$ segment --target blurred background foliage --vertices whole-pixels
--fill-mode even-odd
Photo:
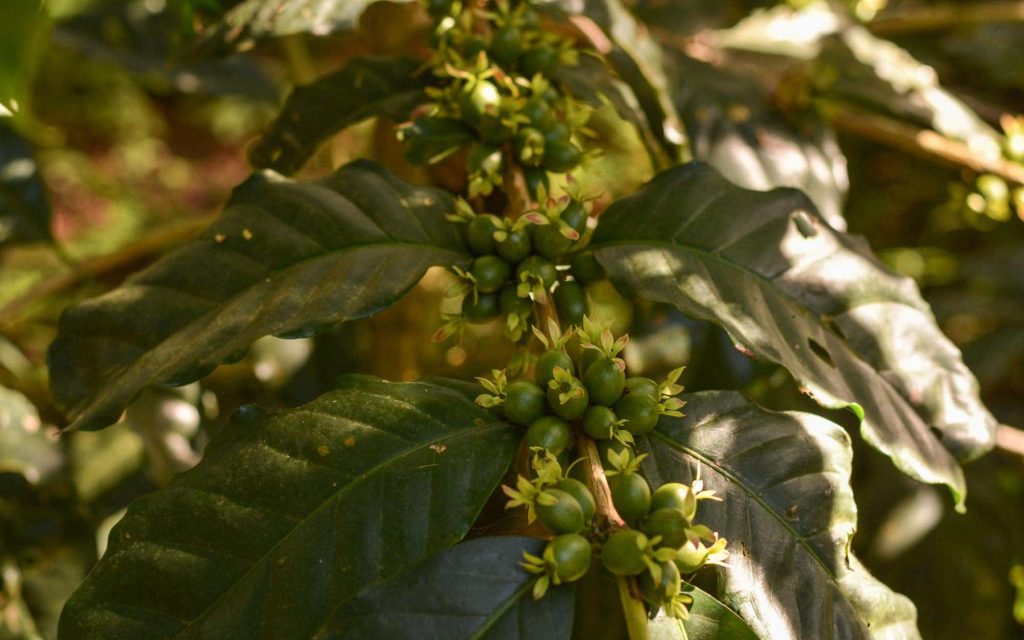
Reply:
[[[426,23],[417,3],[296,1],[287,12],[280,0],[4,0],[0,9],[0,639],[53,638],[62,604],[103,550],[107,533],[129,502],[194,464],[222,421],[243,403],[288,407],[313,399],[342,372],[361,371],[403,381],[429,374],[472,376],[505,362],[511,354],[497,326],[471,327],[461,344],[432,342],[451,282],[441,270],[430,271],[419,287],[388,311],[308,340],[261,339],[245,359],[185,388],[148,390],[113,429],[56,437],[63,420],[47,392],[45,353],[65,305],[103,292],[204,227],[251,170],[246,153],[292,87],[339,68],[353,53],[421,52]],[[961,347],[994,414],[1007,425],[1024,426],[1024,135],[1024,56],[1024,2],[869,0],[834,2],[731,0],[637,0],[630,7],[664,46],[673,102],[689,136],[689,151],[748,188],[794,185],[808,192],[831,223],[864,236],[892,269],[918,280],[946,333]],[[1024,445],[1006,439],[1002,448],[968,466],[969,512],[961,517],[936,489],[914,484],[865,447],[857,450],[854,486],[861,512],[856,549],[879,578],[915,601],[924,638],[990,640],[1024,638]],[[687,389],[736,388],[770,408],[812,410],[852,427],[847,415],[825,412],[802,396],[785,370],[753,361],[735,350],[721,330],[656,305],[630,304],[601,282],[590,290],[595,312],[633,335],[625,356],[630,369],[653,375],[685,363]],[[590,123],[605,153],[579,178],[601,205],[634,189],[654,172],[636,133],[606,107]],[[461,186],[456,160],[425,171],[405,163],[390,122],[370,121],[332,138],[301,172],[318,176],[355,157],[376,157],[408,179]],[[851,37],[828,27],[837,17],[865,27]],[[897,43],[905,52],[877,44],[876,36]]]

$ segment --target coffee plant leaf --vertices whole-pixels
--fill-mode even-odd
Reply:
[[[330,617],[366,590],[462,539],[511,463],[519,441],[515,426],[498,421],[473,403],[472,396],[431,382],[393,383],[369,376],[344,376],[333,389],[308,405],[276,412],[247,407],[239,411],[207,447],[204,458],[195,468],[176,477],[166,488],[139,498],[113,530],[106,553],[65,607],[60,624],[60,638],[235,638],[268,637],[305,640],[323,632]]]
[[[122,410],[144,387],[153,384],[184,384],[199,379],[220,364],[242,358],[250,344],[262,336],[306,337],[343,322],[375,314],[401,298],[432,265],[464,264],[468,260],[456,227],[443,217],[453,209],[452,197],[440,189],[409,186],[375,163],[357,160],[318,182],[294,182],[271,172],[258,173],[236,189],[220,218],[193,241],[162,258],[109,293],[66,310],[48,355],[53,393],[72,418],[71,428],[98,429],[117,420]]]

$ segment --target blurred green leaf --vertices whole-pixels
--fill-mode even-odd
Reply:
[[[10,111],[17,111],[26,97],[38,54],[42,51],[47,39],[46,34],[49,24],[48,16],[41,0],[5,0],[0,5],[0,113],[5,105]]]
[[[252,407],[243,408],[208,446],[203,461],[162,490],[136,501],[112,533],[106,554],[65,607],[61,620],[61,638],[247,638],[304,639],[321,635],[332,613],[376,584],[463,538],[511,462],[520,440],[515,426],[498,422],[472,402],[475,385],[458,382],[393,383],[366,376],[347,376],[331,391],[309,405],[272,414]]]
[[[12,127],[11,118],[0,115],[0,247],[14,242],[53,241],[50,229],[50,209],[32,145]]]
[[[56,439],[56,434],[48,432],[48,428],[42,423],[34,406],[20,393],[0,387],[0,473],[15,473],[21,475],[32,484],[44,484],[49,480],[63,467],[64,458]]]
[[[884,638],[918,639],[915,606],[906,598],[890,591],[868,573],[847,550],[856,529],[856,508],[849,482],[852,455],[848,435],[838,426],[813,414],[771,412],[755,407],[735,392],[709,392],[685,396],[688,415],[683,418],[661,418],[657,431],[648,436],[651,456],[642,469],[654,486],[669,482],[689,483],[698,477],[724,501],[702,503],[698,519],[730,542],[728,565],[720,569],[722,600],[738,612],[760,637],[770,640]]]
[[[362,57],[352,59],[341,70],[318,79],[310,84],[297,87],[288,98],[279,116],[254,147],[250,157],[255,166],[273,169],[285,174],[294,173],[313,155],[321,143],[334,134],[369,117],[384,116],[398,122],[404,121],[415,107],[426,100],[423,90],[427,85],[429,77],[414,75],[420,63],[411,59]]]
[[[603,215],[591,247],[617,287],[634,297],[672,304],[690,316],[720,323],[745,352],[785,366],[818,402],[832,408],[849,408],[861,415],[861,434],[872,445],[891,457],[899,469],[924,482],[948,484],[960,504],[965,490],[962,471],[946,449],[970,458],[992,447],[995,422],[979,400],[976,380],[963,364],[956,348],[943,336],[913,282],[885,270],[860,240],[835,231],[821,221],[809,200],[797,191],[750,192],[734,186],[704,164],[693,163],[664,172],[636,194],[613,203]],[[941,442],[918,412],[942,434]]]
[[[464,542],[442,552],[421,565],[392,577],[381,585],[363,591],[339,610],[322,637],[334,640],[361,640],[372,638],[395,640],[445,640],[453,638],[486,638],[490,640],[561,640],[568,637],[572,630],[574,589],[572,585],[550,588],[541,600],[533,600],[532,589],[535,577],[520,566],[525,551],[537,556],[542,554],[547,541],[523,537],[484,537]]]
[[[452,209],[451,196],[442,190],[409,186],[378,165],[359,160],[314,183],[296,183],[269,172],[257,174],[237,188],[221,217],[197,239],[163,258],[110,293],[67,309],[48,355],[54,396],[73,417],[71,428],[100,428],[117,420],[123,408],[145,387],[156,383],[181,384],[197,380],[224,362],[240,359],[254,340],[269,334],[304,338],[348,320],[373,315],[402,297],[432,265],[462,264],[467,259],[457,229],[442,217]]]
[[[300,34],[308,34],[319,37],[355,29],[360,17],[367,7],[380,0],[244,0],[233,7],[224,15],[220,23],[211,28],[204,37],[203,49],[216,52],[245,50],[265,39]],[[388,0],[397,3],[403,3],[409,0]]]

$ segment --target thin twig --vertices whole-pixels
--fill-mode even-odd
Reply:
[[[600,460],[600,456],[596,445],[592,439],[580,431],[577,431],[577,446],[583,457],[583,467],[587,486],[591,491],[595,499],[597,517],[605,522],[609,528],[621,528],[627,525],[615,508],[607,478]]]
[[[1002,424],[997,426],[996,435],[996,446],[1003,450],[1017,455],[1024,456],[1024,431],[1008,425]]]
[[[25,294],[7,303],[0,311],[0,327],[14,326],[21,320],[20,315],[34,303],[72,288],[81,283],[119,270],[140,260],[161,252],[167,248],[190,238],[210,224],[214,217],[211,215],[172,224],[157,229],[113,253],[81,261],[74,265],[72,269],[62,272],[42,281]]]
[[[1000,157],[991,159],[981,157],[962,142],[948,138],[933,130],[920,128],[888,117],[833,103],[824,112],[837,128],[914,154],[941,160],[957,166],[966,166],[976,171],[995,174],[1013,183],[1024,184],[1024,165]]]
[[[965,4],[948,4],[913,7],[886,13],[866,25],[872,32],[882,35],[894,35],[954,28],[969,24],[975,24],[1024,21],[1024,1],[990,1]]]

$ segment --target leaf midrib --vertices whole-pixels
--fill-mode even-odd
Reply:
[[[386,247],[390,245],[435,251],[462,259],[467,256],[452,249],[422,242],[402,242],[389,237],[382,241],[358,243],[312,255],[295,262],[282,269],[271,272],[270,279],[279,280],[287,274],[302,268],[312,261],[338,257],[339,255],[371,247]],[[144,358],[162,349],[167,342],[176,336],[189,330],[196,325],[205,321],[254,288],[258,283],[265,282],[268,278],[261,278],[250,283],[232,294],[221,303],[182,327],[173,331],[153,346],[146,348],[144,353],[123,366],[117,373],[106,381],[108,386],[116,383],[136,364]],[[101,394],[94,394],[80,401],[70,413],[74,421],[64,430],[69,432],[77,429],[77,423],[97,401]],[[135,286],[167,286],[157,283],[135,282]]]
[[[708,456],[671,438],[660,430],[650,433],[670,446],[686,453],[715,470],[735,485],[740,487],[752,500],[770,514],[785,530],[789,532],[813,559],[829,578],[830,582],[839,588],[839,584],[836,577],[825,562],[812,547],[807,539],[797,531],[760,496],[757,492],[753,490],[735,474]]]
[[[411,447],[394,456],[387,458],[380,464],[361,474],[325,500],[315,509],[310,512],[258,559],[213,602],[183,628],[168,638],[184,640],[192,636],[186,634],[191,631],[196,624],[202,622],[237,586],[241,584],[260,566],[274,556],[275,552],[308,522],[330,505],[349,493],[354,488],[391,466],[410,456],[441,442],[457,440],[466,437],[508,429],[509,424],[498,422],[478,427],[474,425],[453,433],[449,432],[439,437],[419,442],[417,446]],[[353,595],[334,603],[330,611],[334,611],[360,592],[356,591]],[[384,580],[388,577],[383,576],[374,585]],[[373,586],[368,584],[363,589]]]

